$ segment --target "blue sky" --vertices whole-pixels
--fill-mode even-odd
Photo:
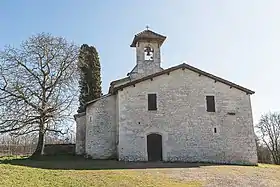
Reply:
[[[191,65],[256,91],[252,98],[252,104],[255,124],[262,113],[270,111],[278,111],[280,107],[280,101],[278,100],[280,75],[280,10],[280,1],[272,0],[178,0],[174,1],[168,0],[143,0],[139,1],[115,0],[100,1],[88,0],[51,0],[45,1],[25,0],[1,0],[0,5],[0,49],[6,44],[17,45],[31,35],[41,32],[48,32],[56,36],[62,36],[78,45],[85,43],[95,46],[99,52],[102,68],[102,85],[104,93],[108,91],[108,86],[111,81],[126,75],[135,65],[135,50],[129,47],[134,35],[144,29],[147,24],[153,30],[168,37],[162,48],[162,67],[165,68],[182,63],[184,61]]]

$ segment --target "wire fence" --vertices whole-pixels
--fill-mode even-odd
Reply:
[[[38,139],[36,135],[29,135],[17,137],[12,136],[8,135],[2,135],[2,137],[0,133],[0,157],[7,156],[30,156],[36,149]],[[50,136],[50,135],[45,137],[45,145],[49,144],[49,145],[69,144],[73,144],[75,141],[75,137],[73,133],[69,133],[66,137],[60,136]],[[51,150],[56,148],[52,148],[52,145]],[[53,147],[57,147],[58,146],[53,146]],[[64,146],[61,147],[65,147],[65,145]]]
[[[28,156],[32,154],[36,148],[36,147],[35,143],[34,145],[30,144],[28,145],[12,144],[0,144],[0,156]]]

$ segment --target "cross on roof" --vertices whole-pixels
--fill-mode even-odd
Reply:
[[[146,29],[149,30],[149,26],[147,24]]]

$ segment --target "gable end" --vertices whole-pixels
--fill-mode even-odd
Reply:
[[[155,77],[165,74],[168,74],[173,71],[179,69],[188,69],[199,74],[199,76],[203,75],[214,80],[216,82],[220,82],[225,84],[229,86],[240,90],[245,92],[248,94],[254,94],[255,92],[251,90],[236,84],[219,77],[196,68],[187,64],[184,63],[177,66],[172,67],[164,70],[147,76],[127,83],[116,87],[110,90],[111,95],[112,94],[115,94],[118,90],[122,90],[124,88],[129,86],[134,85],[143,81],[151,79],[149,80],[151,80]]]

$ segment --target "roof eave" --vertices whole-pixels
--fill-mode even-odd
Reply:
[[[131,43],[130,47],[136,47],[137,42],[142,41],[140,40],[145,40],[158,41],[158,42],[160,45],[161,46],[166,39],[166,37],[164,36],[157,38],[144,38],[136,36],[135,36],[132,43]]]
[[[86,102],[85,104],[86,108],[87,106],[94,103],[99,100],[103,99],[112,95],[113,94],[109,93],[104,95],[103,95],[100,97],[96,99]]]

